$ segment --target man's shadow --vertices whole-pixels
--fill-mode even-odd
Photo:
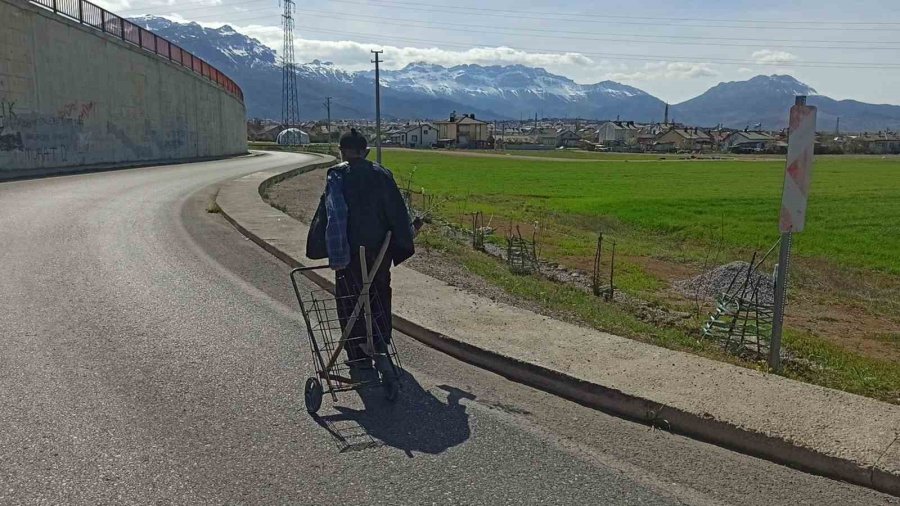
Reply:
[[[365,407],[362,411],[338,405],[333,406],[340,414],[313,417],[315,421],[333,435],[341,447],[341,452],[352,451],[385,445],[403,450],[409,457],[413,457],[413,452],[437,454],[464,442],[470,437],[469,416],[464,405],[459,402],[463,398],[473,400],[475,396],[457,388],[441,384],[437,387],[448,394],[446,403],[424,389],[409,372],[401,374],[401,388],[399,398],[394,402],[386,401],[381,387],[377,385],[357,392]]]

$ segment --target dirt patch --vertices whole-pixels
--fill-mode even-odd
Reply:
[[[325,187],[326,170],[313,170],[288,179],[269,187],[266,197],[268,201],[289,215],[306,223],[311,221]]]

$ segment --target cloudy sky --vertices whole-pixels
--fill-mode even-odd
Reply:
[[[852,98],[868,102],[900,104],[900,0],[680,0],[644,0],[632,2],[600,0],[570,0],[566,2],[523,0],[420,0],[308,0],[296,6],[295,50],[298,61],[326,60],[350,70],[371,69],[369,49],[383,49],[386,68],[399,68],[415,60],[450,65],[466,63],[495,64],[518,63],[542,67],[585,84],[609,79],[636,86],[674,104],[694,96],[721,81],[742,80],[758,74],[790,74],[834,99]],[[98,4],[125,16],[153,14],[214,27],[226,24],[280,51],[282,42],[279,0],[99,0]]]

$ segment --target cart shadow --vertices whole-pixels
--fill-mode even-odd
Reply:
[[[459,403],[461,399],[475,400],[475,396],[458,388],[440,384],[437,388],[447,393],[446,403],[422,387],[411,374],[407,372],[402,375],[399,399],[393,403],[386,400],[380,387],[362,390],[358,392],[364,406],[362,410],[341,406],[334,406],[338,414],[312,417],[318,424],[330,432],[338,443],[341,453],[383,446],[387,446],[403,450],[411,459],[414,452],[429,454],[439,454],[468,440],[470,436],[469,415],[464,404]]]

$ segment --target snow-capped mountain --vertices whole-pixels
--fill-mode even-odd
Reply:
[[[868,104],[851,100],[838,101],[819,94],[814,88],[788,75],[758,75],[746,81],[720,83],[699,96],[672,107],[672,115],[676,121],[692,124],[707,125],[721,124],[726,127],[743,128],[760,123],[764,129],[785,128],[787,121],[787,110],[794,102],[797,95],[809,95],[808,104],[818,107],[817,126],[819,130],[834,131],[839,116],[842,131],[873,131],[900,127],[900,106]]]
[[[643,121],[661,120],[664,112],[664,103],[639,89],[610,81],[587,85],[578,84],[568,78],[550,73],[544,69],[517,65],[496,66],[460,65],[447,68],[439,65],[418,62],[410,64],[402,69],[381,72],[383,85],[392,89],[426,96],[446,98],[489,111],[500,117],[530,117],[536,114],[549,117],[614,117],[620,115]],[[372,71],[359,74],[372,78]]]
[[[237,66],[257,69],[275,66],[277,58],[275,51],[261,43],[259,40],[248,37],[236,31],[229,24],[218,28],[205,28],[196,23],[181,24],[164,18],[148,15],[129,19],[139,25],[182,46],[203,58],[216,67],[233,67]]]
[[[624,119],[649,122],[662,120],[665,106],[661,100],[637,88],[610,81],[584,85],[541,69],[521,65],[485,66],[472,64],[449,67],[419,62],[400,69],[382,71],[382,112],[386,118],[444,118],[452,111],[471,113],[485,119],[510,119],[529,118],[537,114],[543,117],[575,117],[597,119]],[[769,130],[786,127],[787,111],[797,94],[810,95],[809,103],[819,107],[819,129],[832,130],[839,115],[844,131],[900,129],[900,106],[867,104],[850,100],[837,101],[817,94],[816,90],[789,75],[761,76],[744,81],[720,83],[699,96],[671,107],[670,118],[687,124],[742,128],[760,123]],[[143,16],[132,20],[189,50],[224,72],[243,88],[249,117],[279,118],[281,113],[281,68],[276,51],[226,25],[219,28],[205,28],[196,23],[180,23],[153,16]],[[322,118],[324,97],[332,96],[332,116],[336,118],[370,118],[374,116],[374,73],[370,71],[351,73],[325,61],[315,60],[297,67],[302,118]]]

